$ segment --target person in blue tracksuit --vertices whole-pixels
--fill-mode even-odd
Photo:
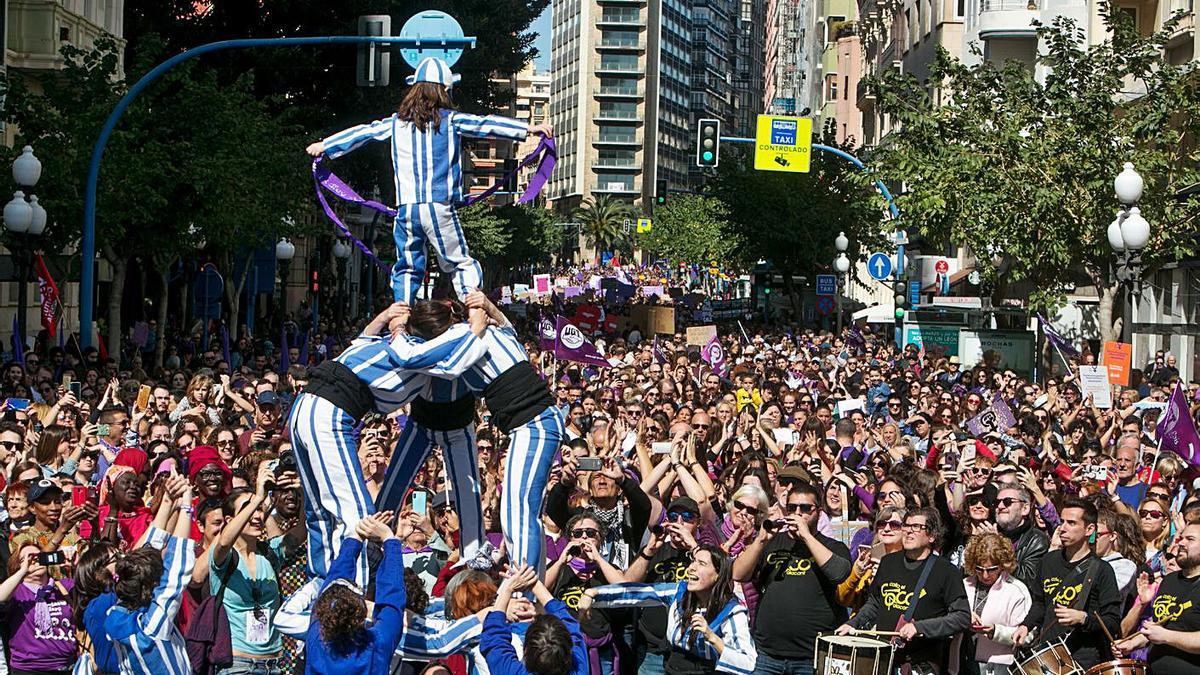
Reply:
[[[403,633],[406,598],[401,541],[385,522],[384,513],[361,519],[355,526],[354,534],[345,540],[312,609],[312,619],[305,639],[306,673],[313,675],[329,675],[351,673],[358,675],[386,675],[389,671],[393,653]],[[364,625],[369,613],[362,589],[353,584],[357,559],[362,552],[363,540],[368,538],[382,542],[384,551],[378,574],[375,579],[374,620],[371,626]]]
[[[408,77],[410,88],[394,114],[384,119],[343,130],[309,146],[307,152],[313,156],[341,157],[369,141],[390,141],[398,206],[393,231],[398,257],[391,275],[395,301],[413,302],[426,273],[425,246],[432,242],[444,271],[454,273],[454,285],[460,298],[482,285],[482,268],[470,255],[456,209],[464,200],[461,160],[461,138],[492,138],[522,141],[531,133],[548,137],[552,132],[548,125],[529,125],[523,121],[495,115],[481,116],[456,111],[450,97],[450,89],[459,78],[441,58],[427,57],[418,64],[415,75]]]
[[[537,577],[534,568],[522,566],[500,584],[495,603],[485,618],[480,641],[480,650],[492,675],[588,675],[589,664],[586,644],[579,624],[562,601],[555,598]],[[543,606],[545,613],[536,617],[525,631],[523,648],[524,654],[520,660],[512,643],[512,626],[507,622],[506,612],[513,592],[530,589],[538,603]]]
[[[543,531],[540,518],[550,466],[565,437],[563,417],[545,383],[531,365],[520,338],[506,316],[477,289],[466,297],[466,306],[472,310],[484,310],[495,325],[488,327],[482,340],[487,344],[485,356],[457,379],[433,378],[428,379],[428,399],[441,403],[458,401],[470,393],[482,393],[492,416],[492,424],[510,435],[509,449],[506,457],[501,499],[501,522],[510,559],[517,565],[527,564],[539,570],[545,567]],[[428,435],[402,433],[376,503],[380,510],[399,510],[405,493],[428,451]],[[414,344],[438,331],[452,317],[454,303],[423,302],[423,316],[413,315],[408,325]],[[475,519],[481,519],[478,503],[468,507],[465,495],[478,495],[478,490],[463,490],[456,485],[458,513],[465,532],[470,532]],[[466,470],[451,467],[451,475],[465,474]]]
[[[309,383],[295,401],[289,418],[290,437],[296,453],[297,468],[305,493],[305,507],[308,536],[308,564],[310,574],[324,579],[343,539],[359,520],[375,512],[374,503],[367,491],[356,449],[355,431],[363,416],[372,410],[387,415],[407,403],[427,387],[428,377],[457,377],[482,356],[487,346],[482,339],[488,318],[480,311],[473,312],[469,324],[460,321],[467,316],[458,316],[442,332],[419,345],[396,339],[408,318],[410,307],[397,302],[371,321],[361,335],[335,359],[322,362],[311,370]],[[363,587],[369,582],[366,557],[359,560],[356,581]]]
[[[191,483],[184,477],[174,473],[167,479],[165,500],[173,510],[179,511],[172,536],[165,537],[165,555],[149,547],[126,553],[116,564],[116,605],[109,610],[104,622],[104,628],[116,651],[122,675],[190,675],[192,670],[183,637],[175,624],[183,593],[191,576],[195,561],[194,544],[190,539],[193,508]]]

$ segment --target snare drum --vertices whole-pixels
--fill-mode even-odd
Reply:
[[[1122,659],[1101,663],[1086,670],[1086,675],[1145,675],[1147,671],[1147,667],[1145,662],[1131,659]]]
[[[1069,649],[1062,638],[1045,644],[1039,649],[1033,651],[1032,655],[1022,660],[1017,663],[1017,670],[1025,675],[1084,675],[1084,671],[1073,659]]]
[[[863,636],[822,634],[818,635],[814,658],[815,675],[891,675],[894,649],[890,643]]]

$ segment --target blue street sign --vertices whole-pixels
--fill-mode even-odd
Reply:
[[[869,257],[867,265],[869,275],[874,279],[880,281],[885,280],[891,276],[894,267],[892,258],[888,254],[881,252],[875,252]]]
[[[815,307],[818,314],[823,315],[828,315],[833,313],[835,306],[834,298],[827,296],[821,296],[816,299]]]
[[[920,303],[920,298],[921,282],[918,280],[910,280],[908,287],[909,302],[912,307],[917,307]]]
[[[400,51],[402,58],[414,69],[424,57],[434,56],[440,58],[450,66],[455,65],[462,55],[465,46],[474,46],[475,38],[466,38],[459,23],[450,15],[438,10],[432,10],[419,13],[410,18],[401,29],[400,36],[405,41],[397,41],[402,45]]]
[[[816,275],[816,295],[821,296],[831,296],[836,295],[837,289],[837,285],[836,276],[832,275]]]

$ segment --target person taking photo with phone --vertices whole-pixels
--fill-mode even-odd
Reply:
[[[69,578],[56,580],[51,576],[46,553],[32,543],[25,543],[15,550],[8,564],[8,576],[0,585],[0,603],[6,603],[7,644],[10,651],[9,665],[13,675],[25,673],[66,673],[75,662],[77,652],[76,625],[70,602],[70,593],[75,583]]]

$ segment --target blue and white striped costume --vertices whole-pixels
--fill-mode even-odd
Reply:
[[[290,437],[296,452],[298,473],[306,495],[305,506],[309,544],[308,561],[310,574],[324,578],[344,538],[362,518],[375,512],[374,504],[367,491],[357,451],[355,433],[359,420],[327,399],[311,393],[302,393],[295,401],[289,419]],[[435,339],[422,343],[360,335],[335,361],[345,366],[371,390],[375,411],[387,414],[408,403],[426,388],[431,376],[457,377],[483,355],[487,344],[472,333],[466,324],[456,324]],[[358,562],[356,580],[362,587],[367,585],[367,559],[363,555]]]
[[[714,664],[716,671],[741,675],[748,675],[754,672],[757,660],[757,652],[749,625],[747,609],[739,598],[734,597],[709,624],[709,628],[720,637],[724,644],[724,651],[719,656],[715,648],[700,635],[692,635],[690,640],[684,631],[690,627],[690,617],[683,617],[681,608],[688,581],[675,583],[647,584],[637,583],[624,583],[607,585],[595,588],[594,608],[666,606],[668,617],[666,636],[672,649]]]
[[[170,536],[160,530],[153,530],[151,536],[165,538],[165,555],[163,572],[148,607],[131,610],[118,604],[111,608],[105,621],[105,629],[115,648],[120,664],[122,675],[189,675],[192,671],[183,637],[174,622],[181,604],[182,594],[190,578],[195,562],[194,544],[189,539]]]
[[[454,285],[460,299],[482,285],[482,268],[470,255],[456,209],[464,200],[461,161],[461,137],[522,140],[528,136],[528,124],[522,121],[496,115],[482,116],[442,109],[441,124],[422,131],[396,115],[333,134],[323,141],[325,154],[337,159],[369,141],[390,141],[398,208],[393,231],[398,257],[392,272],[393,299],[412,303],[426,273],[425,246],[429,241],[434,245],[443,271],[454,272]]]
[[[562,413],[551,405],[535,418],[514,429],[506,430],[510,435],[501,500],[501,521],[510,559],[516,564],[528,564],[540,570],[544,567],[544,537],[540,519],[545,489],[552,459],[564,440],[565,432]],[[486,355],[456,380],[430,379],[427,398],[437,403],[454,401],[468,393],[482,393],[487,386],[512,367],[529,359],[511,322],[499,327],[490,326],[482,339],[486,346]],[[381,510],[397,510],[430,448],[431,434],[408,425],[401,434],[377,502]],[[464,538],[482,531],[482,510],[477,500],[466,499],[464,495],[478,495],[477,460],[471,430],[469,449],[451,443],[450,478],[454,481],[457,498],[456,506]]]

